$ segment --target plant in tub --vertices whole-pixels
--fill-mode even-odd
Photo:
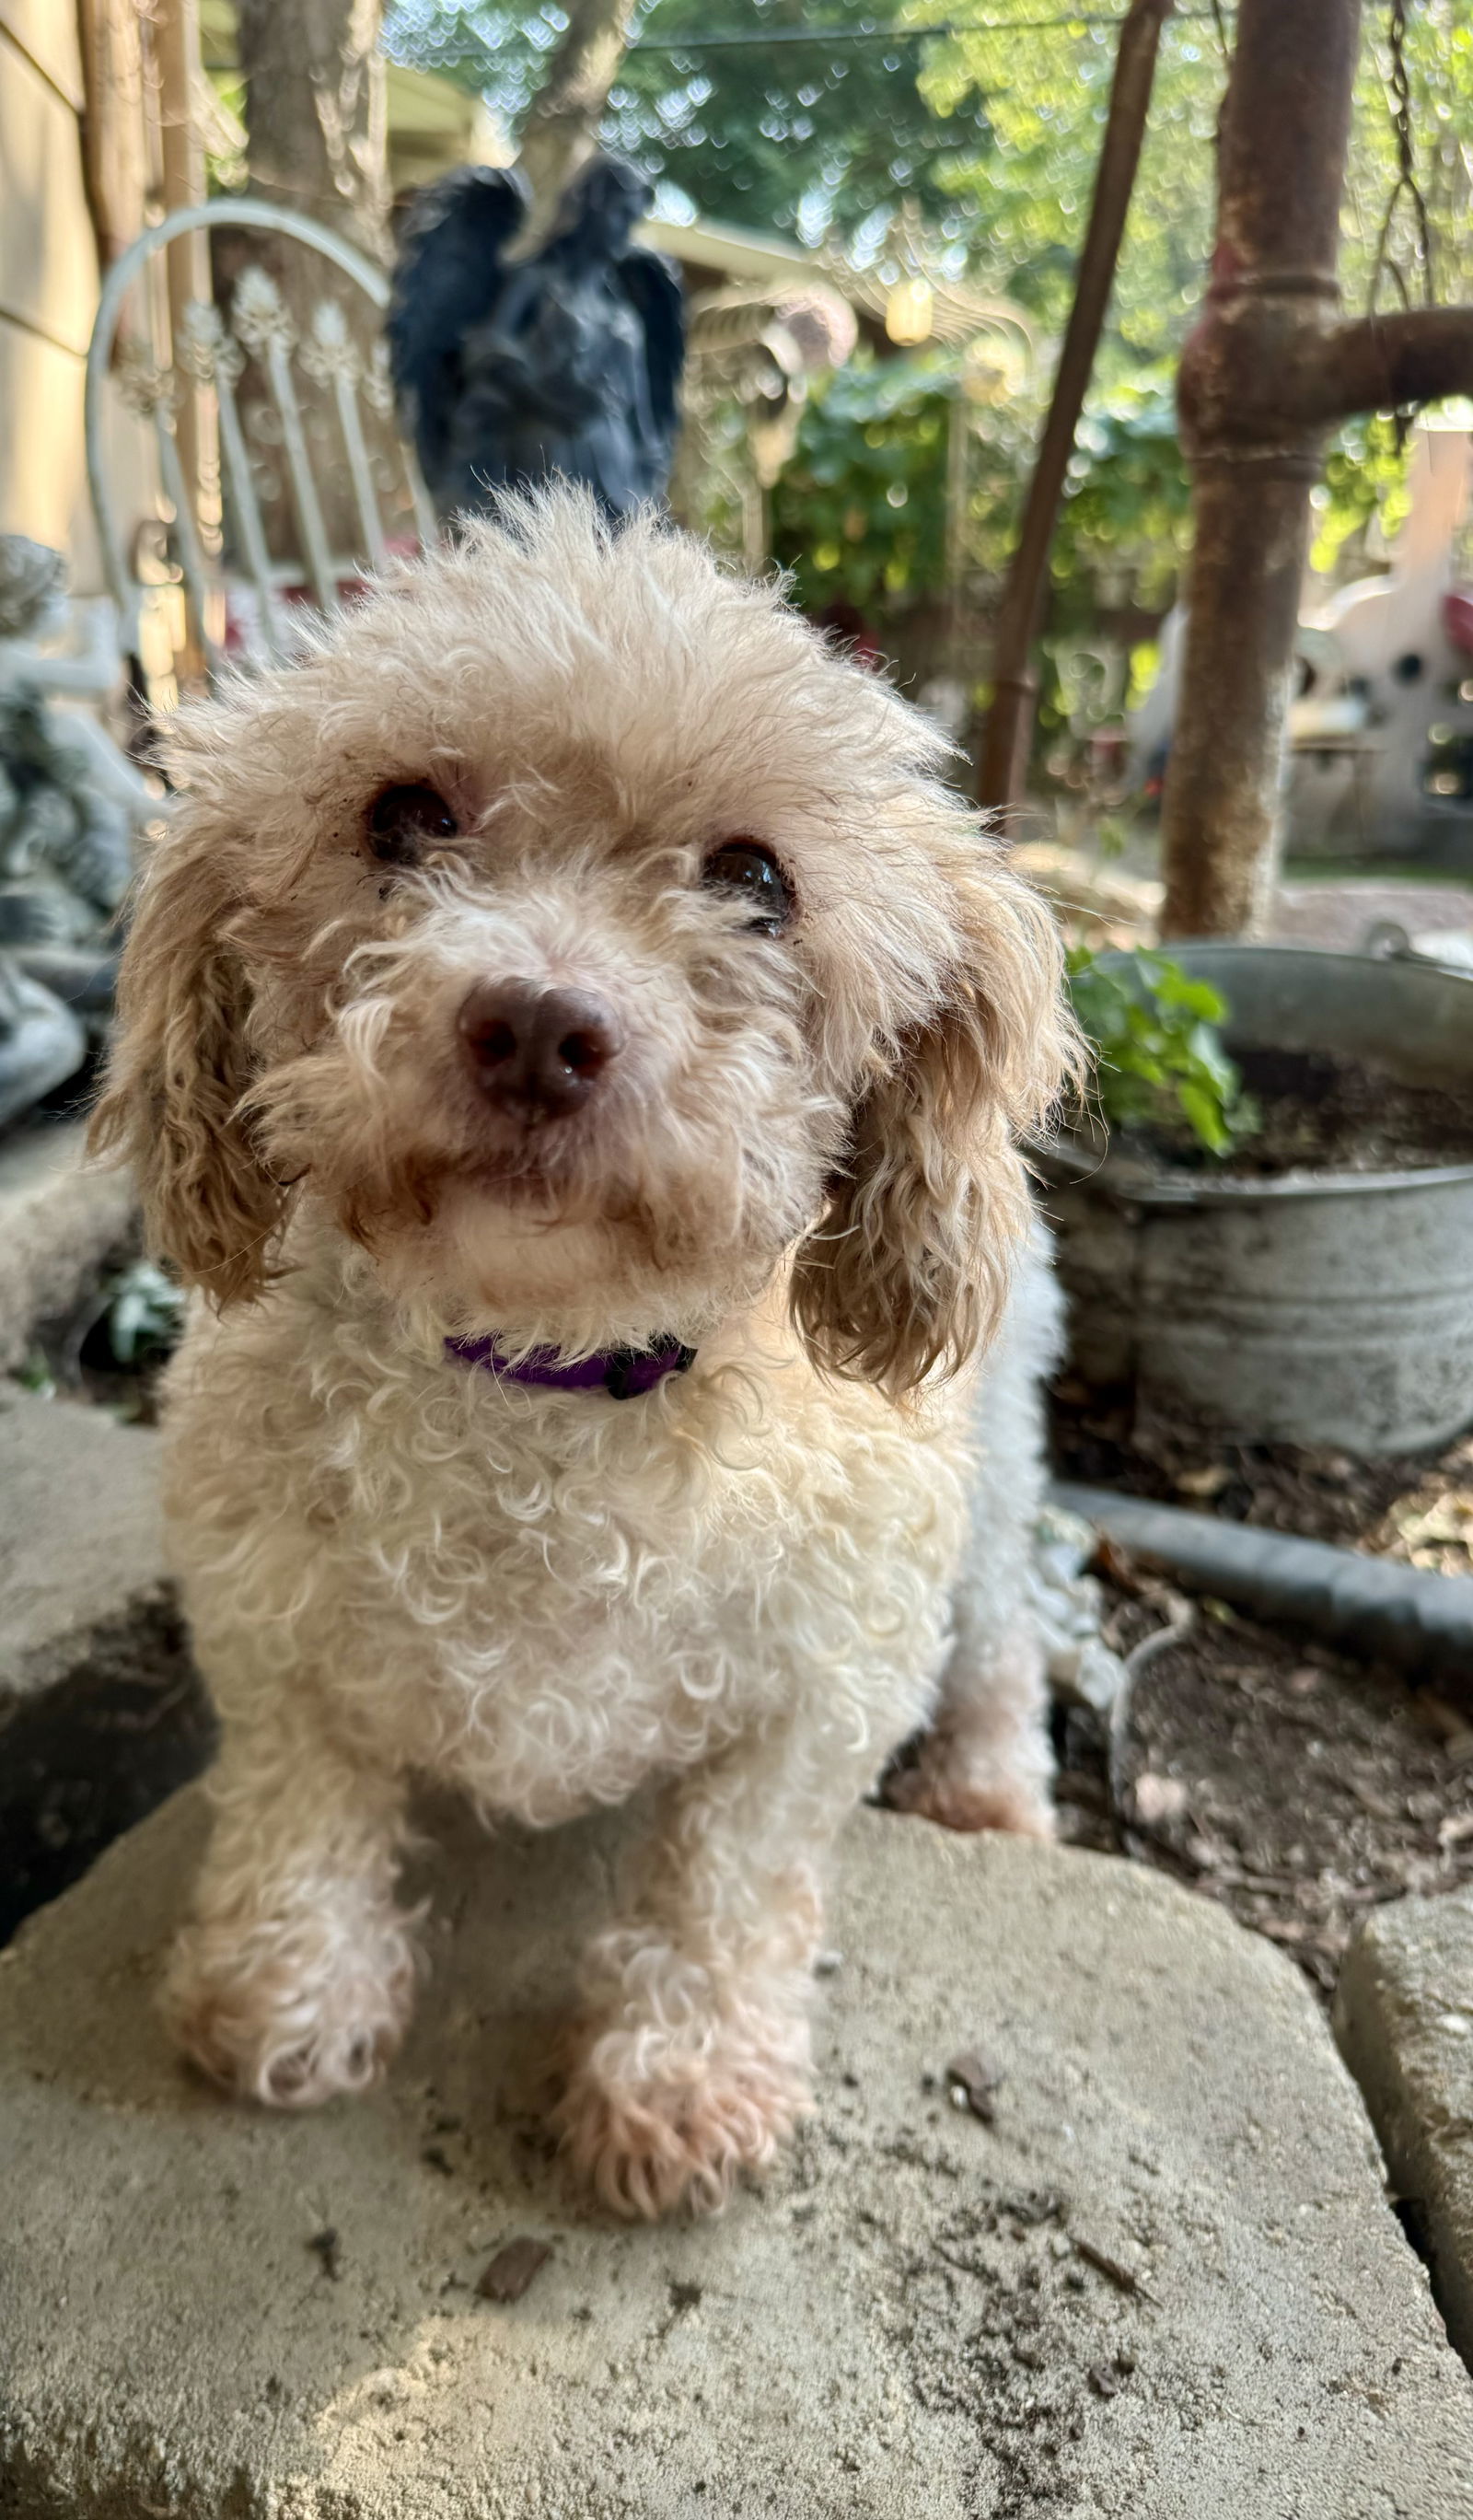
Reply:
[[[1092,1102],[1107,1128],[1181,1142],[1183,1123],[1195,1145],[1216,1156],[1226,1156],[1259,1127],[1259,1114],[1217,1030],[1228,1012],[1225,1000],[1209,982],[1193,977],[1167,956],[1147,948],[1102,960],[1088,948],[1073,948],[1066,963],[1074,1012],[1094,1054]]]

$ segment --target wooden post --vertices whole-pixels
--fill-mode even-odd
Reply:
[[[162,163],[162,204],[165,215],[205,200],[204,158],[193,93],[201,71],[198,0],[154,0],[151,22],[157,76]],[[199,388],[184,386],[184,371],[175,365],[181,385],[175,426],[184,477],[194,493],[197,518],[207,549],[218,544],[220,521],[217,446],[213,419]],[[202,229],[175,240],[166,249],[168,325],[172,344],[183,338],[185,308],[193,301],[208,302],[211,292],[208,237]]]
[[[192,502],[194,525],[204,553],[212,558],[220,549],[222,521],[216,415],[212,398],[190,379],[177,355],[187,305],[212,296],[208,238],[202,229],[176,239],[166,249],[167,329],[176,391],[174,428],[185,496]],[[151,30],[157,88],[164,214],[201,203],[205,197],[204,163],[194,92],[201,70],[198,0],[153,0]],[[197,604],[189,604],[185,649],[176,661],[182,687],[202,684],[209,646],[222,638],[224,617],[197,618]]]
[[[1132,0],[1120,36],[1106,125],[1087,232],[1049,409],[1000,609],[994,651],[994,696],[984,730],[976,790],[980,804],[1006,808],[1023,795],[1037,690],[1031,653],[1043,620],[1048,562],[1070,457],[1109,298],[1143,136],[1162,26],[1174,0]]]

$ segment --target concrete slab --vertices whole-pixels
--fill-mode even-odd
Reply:
[[[80,1876],[101,1850],[198,1772],[209,1753],[214,1727],[164,1573],[156,1435],[120,1424],[104,1409],[29,1395],[0,1380],[0,1946],[30,1912]]]
[[[1347,2061],[1360,2084],[1385,2153],[1393,2188],[1430,2262],[1436,2295],[1454,2344],[1473,2365],[1473,1886],[1444,1896],[1408,1898],[1371,1912],[1346,1955],[1337,1993],[1336,2031]]]
[[[100,1407],[42,1398],[0,1383],[0,1700],[48,1687],[74,1667],[81,1642],[100,1624],[124,1616],[135,1602],[157,1596],[165,1578],[157,1438],[152,1429],[124,1425]]]
[[[84,1154],[84,1125],[79,1121],[22,1129],[0,1147],[0,1373],[11,1373],[24,1362],[38,1322],[67,1312],[111,1254],[125,1246],[137,1221],[137,1194],[127,1172],[87,1169]]]
[[[841,1962],[826,1985],[820,2110],[786,2167],[717,2225],[628,2230],[580,2216],[549,2158],[534,2099],[578,1937],[602,1911],[622,1819],[488,1842],[457,1816],[425,1876],[441,1893],[431,1980],[411,2044],[379,2093],[302,2119],[237,2108],[188,2081],[166,2052],[149,1999],[202,1825],[191,1792],[117,1846],[0,1959],[0,2508],[15,2520],[698,2520],[702,2513],[828,2520],[1465,2520],[1473,2511],[1473,2384],[1446,2343],[1417,2262],[1385,2204],[1368,2125],[1305,1986],[1281,1956],[1160,1877],[1106,1859],[1004,1840],[966,1842],[869,1810],[847,1831],[830,1929]],[[992,2126],[948,2105],[947,2061],[980,2045],[1003,2076]],[[550,2245],[519,2299],[497,2299],[537,2254],[501,2255],[514,2239]]]

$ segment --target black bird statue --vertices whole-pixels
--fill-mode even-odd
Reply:
[[[531,206],[528,187],[515,169],[462,166],[421,194],[404,227],[386,330],[399,411],[440,518],[493,507],[499,489],[558,475],[589,484],[611,519],[664,494],[674,448],[686,330],[679,275],[665,256],[631,245],[632,230],[652,198],[643,176],[619,160],[598,155],[573,179],[541,249],[520,260],[506,256]]]

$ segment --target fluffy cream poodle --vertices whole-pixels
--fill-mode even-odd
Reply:
[[[611,535],[583,496],[558,491],[392,574],[304,655],[178,719],[172,748],[184,796],[144,880],[124,968],[121,1026],[96,1134],[138,1165],[156,1242],[203,1296],[169,1379],[167,1508],[198,1656],[223,1720],[211,1846],[166,1993],[180,2041],[209,2073],[262,2101],[302,2105],[368,2085],[403,2034],[418,1975],[415,1921],[395,1900],[408,1791],[427,1778],[536,1827],[652,1786],[643,1852],[591,1952],[558,2118],[566,2153],[607,2205],[635,2215],[720,2204],[737,2173],[765,2166],[806,2103],[824,1860],[837,1826],[901,1743],[932,1727],[895,1790],[914,1809],[960,1827],[1049,1828],[1041,1658],[1023,1610],[1024,1539],[1041,1479],[1034,1378],[1054,1334],[1048,1276],[1007,1312],[1031,1213],[1016,1140],[1051,1102],[1070,1052],[1051,920],[936,773],[943,743],[879,679],[831,653],[775,591],[724,576],[701,546],[648,519]]]

